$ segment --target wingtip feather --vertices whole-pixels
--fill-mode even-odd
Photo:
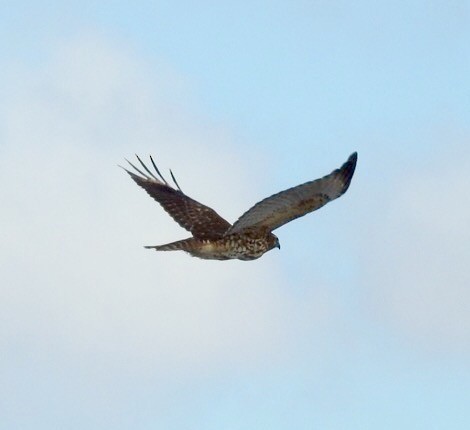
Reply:
[[[354,151],[349,157],[347,161],[348,162],[353,164],[356,165],[358,157],[358,155],[357,151]]]
[[[344,185],[342,192],[343,193],[345,193],[349,187],[350,184],[355,171],[358,156],[357,152],[353,152],[348,158],[348,159],[343,165],[340,169],[341,174]]]

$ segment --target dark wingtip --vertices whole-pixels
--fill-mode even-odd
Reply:
[[[167,182],[160,172],[153,159],[152,155],[149,155],[151,162],[156,172],[166,186],[167,185],[169,184]]]
[[[158,181],[158,180],[155,176],[148,168],[143,162],[140,157],[136,154],[135,155],[136,157],[139,162],[144,169],[150,176],[152,178]]]
[[[355,166],[357,162],[358,154],[355,150],[349,157],[347,161],[347,162],[351,163]]]
[[[182,190],[179,185],[171,169],[170,170],[170,174],[174,183],[176,186],[178,190],[182,192]]]
[[[341,193],[345,193],[349,187],[350,184],[355,171],[358,156],[357,152],[353,152],[349,157],[347,160],[340,169],[343,182],[344,182],[344,187]]]
[[[139,177],[137,175],[121,165],[118,164],[117,166],[124,170],[127,173],[133,178],[135,177]],[[128,161],[127,159],[126,161]]]
[[[352,171],[352,173],[354,172],[357,162],[358,155],[357,152],[353,152],[348,158],[346,162],[344,163],[343,168],[347,169]]]

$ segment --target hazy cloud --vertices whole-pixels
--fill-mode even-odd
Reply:
[[[470,218],[470,201],[467,194],[470,184],[470,169],[468,147],[468,137],[460,141],[461,145],[455,145],[449,136],[445,139],[449,143],[433,154],[433,159],[427,166],[421,165],[396,179],[384,204],[381,221],[375,220],[378,226],[368,240],[367,247],[371,252],[368,256],[370,281],[368,292],[373,299],[374,307],[385,320],[400,331],[406,338],[422,346],[435,350],[469,352],[470,338],[470,250],[470,230],[467,223]]]
[[[184,78],[171,75],[168,68],[152,78],[151,67],[141,63],[130,53],[89,36],[59,46],[47,62],[30,70],[18,67],[8,82],[8,97],[2,101],[6,115],[5,142],[1,148],[2,161],[0,198],[4,202],[0,222],[4,226],[0,256],[2,266],[0,347],[4,350],[26,349],[37,358],[63,357],[100,366],[130,366],[157,373],[177,369],[185,371],[241,363],[248,366],[281,356],[291,342],[292,334],[302,327],[309,327],[309,334],[315,338],[314,329],[328,320],[331,304],[328,298],[313,295],[297,300],[282,287],[283,275],[276,266],[279,258],[274,252],[255,263],[199,261],[182,254],[158,254],[141,248],[145,244],[162,243],[188,236],[115,165],[134,152],[152,152],[163,160],[177,160],[181,185],[204,190],[194,197],[227,210],[229,219],[247,204],[235,194],[229,194],[209,179],[224,175],[224,184],[242,194],[250,189],[250,174],[242,170],[241,155],[227,130],[200,119],[184,108]]]

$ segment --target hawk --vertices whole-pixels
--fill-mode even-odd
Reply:
[[[160,172],[151,156],[150,160],[155,171],[154,173],[144,164],[140,157],[135,155],[143,170],[126,160],[134,171],[123,168],[139,186],[158,202],[169,215],[182,227],[191,232],[193,237],[162,245],[144,247],[161,251],[183,250],[193,256],[205,259],[226,260],[230,259],[253,260],[258,258],[268,251],[276,247],[280,249],[279,241],[272,231],[291,221],[315,210],[344,194],[349,186],[356,167],[357,155],[355,151],[342,166],[324,177],[287,189],[264,199],[248,210],[232,225],[212,209],[187,196],[180,188],[172,172],[170,171],[174,186],[170,185]]]

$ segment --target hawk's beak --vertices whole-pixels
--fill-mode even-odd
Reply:
[[[276,247],[280,250],[281,249],[279,241],[276,242]]]

